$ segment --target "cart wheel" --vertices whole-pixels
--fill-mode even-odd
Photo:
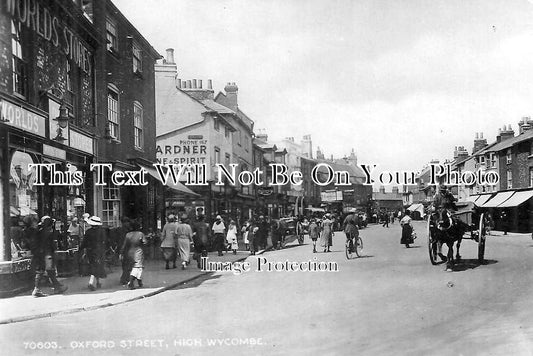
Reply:
[[[484,262],[485,245],[486,239],[486,229],[484,223],[484,213],[482,213],[480,217],[478,233],[478,262],[481,264],[485,263]]]
[[[438,257],[438,250],[437,245],[438,247],[438,242],[432,237],[430,224],[431,226],[431,217],[428,218],[427,226],[428,246],[428,250],[431,264],[433,265],[437,265],[438,263],[437,259]]]

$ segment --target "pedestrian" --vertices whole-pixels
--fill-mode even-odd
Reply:
[[[134,284],[135,280],[137,280],[139,288],[143,288],[142,275],[144,267],[144,254],[143,247],[147,242],[145,235],[140,231],[141,225],[136,219],[131,222],[131,231],[126,234],[122,248],[121,258],[127,257],[131,262],[131,270],[127,286],[131,289],[135,289]]]
[[[78,223],[78,219],[77,217],[73,217],[67,229],[68,243],[69,248],[74,248],[79,247],[80,241],[81,228],[79,224]]]
[[[197,267],[201,269],[201,258],[209,256],[208,255],[209,234],[210,232],[209,225],[205,221],[204,215],[198,215],[198,221],[192,226],[193,232],[193,237],[196,261],[197,261]]]
[[[400,220],[400,224],[402,228],[402,232],[401,239],[400,243],[405,245],[407,249],[411,246],[408,246],[414,242],[413,237],[413,231],[414,231],[413,227],[411,223],[412,220],[410,216],[410,211],[406,209],[404,217]]]
[[[190,245],[192,241],[192,237],[193,235],[192,230],[189,224],[187,224],[188,217],[184,214],[178,222],[176,228],[177,246],[181,260],[182,269],[185,269],[190,262]]]
[[[508,221],[507,217],[508,218],[506,210],[502,210],[501,214],[500,215],[500,219],[502,223],[502,228],[504,232],[503,236],[504,235],[507,235],[508,230],[509,226]]]
[[[35,271],[34,288],[31,296],[38,297],[43,297],[47,295],[40,290],[40,284],[44,274],[46,272],[50,281],[52,282],[54,294],[63,293],[68,288],[57,281],[53,257],[55,249],[52,231],[53,219],[48,216],[43,216],[37,230],[37,219],[33,219],[29,224],[27,235],[31,240],[30,246],[32,254],[32,266]]]
[[[332,237],[334,233],[333,234],[332,227],[332,221],[330,220],[331,214],[328,213],[324,215],[324,217],[322,223],[321,240],[321,244],[324,248],[324,252],[331,252],[330,248],[332,245]]]
[[[88,285],[88,289],[92,291],[96,290],[97,288],[101,288],[100,278],[106,278],[105,265],[105,248],[107,239],[106,232],[102,227],[101,217],[93,216],[87,220],[88,228],[86,231],[84,239],[80,248],[85,250],[84,254],[87,258],[89,263],[89,269],[90,277]]]
[[[170,262],[172,262],[172,268],[176,268],[176,261],[177,257],[176,246],[176,230],[177,224],[175,215],[171,214],[167,218],[167,222],[164,226],[161,235],[161,243],[160,247],[165,261],[165,269],[169,269]]]
[[[121,268],[122,272],[119,281],[121,285],[125,286],[129,281],[129,277],[132,267],[132,263],[128,256],[124,254],[121,259],[120,257],[122,253],[121,247],[122,248],[124,243],[126,234],[131,231],[131,222],[129,218],[123,217],[121,220],[121,226],[110,230],[110,240],[113,241],[112,246],[121,264]]]
[[[317,224],[315,219],[313,218],[310,223],[308,228],[309,230],[309,236],[311,239],[313,243],[313,253],[316,253],[316,243],[319,236],[319,229],[318,224]]]
[[[388,229],[389,225],[389,215],[386,211],[383,215],[383,225],[381,226],[385,227],[385,225]]]
[[[237,232],[237,228],[234,220],[230,220],[226,237],[226,240],[229,245],[231,245],[231,250],[233,251],[233,255],[237,253],[238,245]]]
[[[280,249],[281,247],[281,235],[280,230],[281,228],[280,224],[279,219],[275,219],[272,221],[271,228],[271,237],[272,241],[273,249]]]
[[[394,212],[391,211],[390,214],[390,223],[393,224],[394,224],[395,219]]]
[[[269,231],[268,223],[263,215],[262,214],[259,218],[258,227],[259,228],[256,234],[256,236],[258,239],[258,246],[262,248],[262,249],[266,249],[268,236],[268,229]]]
[[[249,230],[251,225],[250,220],[247,220],[241,230],[241,231],[243,238],[243,243],[244,241],[246,251],[249,251],[250,249],[249,244],[250,242],[248,237],[249,235]]]
[[[215,245],[218,252],[218,256],[222,256],[223,255],[222,251],[224,247],[224,242],[225,226],[220,215],[217,215],[215,221],[212,226],[212,229],[214,236]]]

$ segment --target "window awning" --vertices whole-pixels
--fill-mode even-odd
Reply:
[[[465,201],[468,202],[474,202],[481,196],[477,195],[470,195],[472,196],[468,196]]]
[[[200,195],[194,192],[186,186],[178,181],[175,185],[172,180],[173,179],[168,178],[166,186],[180,193],[189,195],[194,196],[200,196]],[[139,164],[138,165],[145,170],[153,177],[158,181],[162,183],[157,172],[154,168]]]
[[[481,206],[486,202],[489,200],[492,195],[493,194],[484,194],[482,195],[478,195],[474,202],[477,206]]]
[[[511,197],[515,192],[513,191],[507,191],[503,192],[498,192],[493,198],[489,200],[485,203],[481,205],[475,204],[480,207],[487,208],[492,208],[497,207]]]
[[[511,207],[516,207],[533,197],[533,190],[530,190],[526,191],[518,191],[509,199],[504,202],[498,206],[498,208]]]

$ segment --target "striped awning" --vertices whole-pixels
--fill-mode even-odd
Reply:
[[[487,208],[493,208],[497,207],[511,197],[515,192],[513,191],[507,191],[503,192],[498,192],[493,198],[489,200],[485,203],[481,205],[475,204],[480,207]]]
[[[499,205],[498,208],[501,208],[516,207],[524,203],[533,197],[533,190],[528,190],[526,191],[518,191],[510,198],[504,202]]]

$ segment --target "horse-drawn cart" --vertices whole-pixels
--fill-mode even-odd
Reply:
[[[432,214],[428,219],[427,227],[428,243],[428,247],[430,260],[433,265],[439,264],[438,258],[448,262],[447,268],[451,268],[450,264],[453,264],[453,243],[457,241],[457,259],[460,259],[459,251],[460,245],[462,239],[471,239],[478,243],[478,260],[480,264],[484,262],[484,258],[486,238],[486,224],[484,215],[474,203],[469,202],[467,203],[457,203],[458,211],[453,212],[443,209]],[[449,249],[447,258],[444,258],[440,251],[442,244],[447,244]]]

